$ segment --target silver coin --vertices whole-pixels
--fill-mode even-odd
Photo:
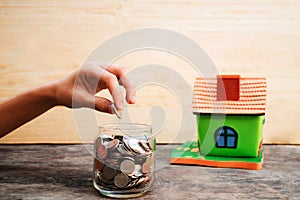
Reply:
[[[103,141],[104,142],[108,142],[114,139],[112,136],[104,134],[101,134],[101,138]]]
[[[114,182],[115,186],[117,186],[119,188],[125,188],[128,184],[130,180],[128,176],[125,174],[121,173],[117,175],[114,177]]]
[[[135,177],[139,177],[143,175],[143,173],[141,171],[142,168],[141,165],[135,165],[135,170],[133,174]]]
[[[132,139],[128,141],[128,145],[130,148],[132,150],[137,153],[142,154],[142,153],[146,153],[144,149],[138,144],[139,142],[140,141],[136,139]]]
[[[146,178],[144,177],[140,177],[137,182],[136,185],[137,186],[138,186],[143,183],[144,183]]]
[[[110,158],[123,158],[122,154],[118,151],[112,151],[114,152],[110,152],[109,155]]]
[[[128,183],[127,188],[130,188],[136,186],[139,181],[139,178],[132,178],[131,176],[131,181]]]
[[[123,119],[122,118],[123,115],[121,110],[117,110],[117,109],[114,103],[112,105],[113,112],[119,119]]]
[[[135,163],[131,160],[126,159],[122,161],[120,165],[120,171],[124,173],[125,174],[132,174],[135,170]]]
[[[134,152],[132,152],[132,151],[127,149],[124,144],[120,144],[117,148],[120,153],[124,155],[131,156],[135,156]]]
[[[149,142],[141,141],[140,140],[139,144],[145,151],[149,152],[151,150],[150,147]]]
[[[118,152],[122,155],[127,154],[127,152],[124,148],[123,144],[120,144],[117,148]]]

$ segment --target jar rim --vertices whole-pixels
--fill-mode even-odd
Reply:
[[[99,130],[114,130],[121,131],[125,133],[128,131],[129,131],[132,133],[147,132],[150,136],[152,133],[152,128],[151,126],[147,124],[137,123],[107,123],[99,125]]]

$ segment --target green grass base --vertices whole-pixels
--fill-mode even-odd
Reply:
[[[179,164],[198,165],[214,167],[232,168],[236,168],[247,169],[257,170],[262,168],[263,160],[263,151],[260,151],[260,155],[257,157],[227,157],[213,156],[201,155],[199,151],[198,144],[198,143],[194,141],[190,141],[181,145],[171,152],[170,159],[170,163],[173,164]]]

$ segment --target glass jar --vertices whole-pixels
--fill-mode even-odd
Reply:
[[[93,182],[95,188],[100,191],[103,195],[116,198],[128,198],[141,196],[152,188],[154,177],[155,142],[155,138],[151,134],[152,130],[150,126],[143,124],[127,123],[125,124],[107,124],[100,126],[100,132],[98,136],[95,140],[94,149],[94,165],[93,169],[94,173]]]

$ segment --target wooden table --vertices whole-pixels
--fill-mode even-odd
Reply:
[[[300,146],[272,145],[264,145],[265,153],[265,162],[262,170],[255,171],[247,170],[215,168],[195,166],[173,165],[169,165],[168,160],[170,153],[177,145],[158,145],[156,165],[156,174],[153,190],[142,197],[137,199],[227,199],[300,199]],[[94,189],[92,183],[92,165],[93,159],[90,153],[93,147],[92,145],[0,145],[0,199],[100,199],[105,197],[101,196],[99,192]]]

